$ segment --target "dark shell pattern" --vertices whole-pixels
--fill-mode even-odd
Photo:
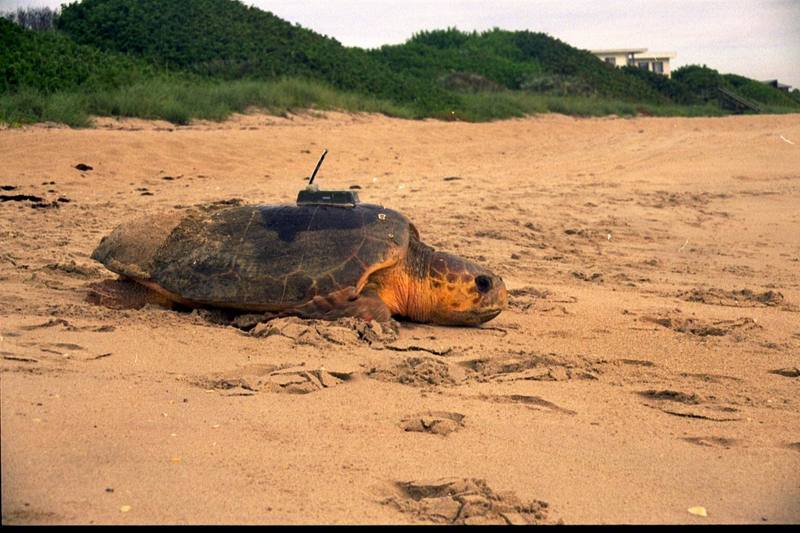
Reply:
[[[407,250],[411,231],[409,221],[400,213],[373,204],[360,204],[353,208],[326,206],[255,205],[223,209],[209,214],[196,212],[187,216],[171,233],[154,255],[151,281],[187,300],[223,306],[232,305],[266,309],[279,309],[305,303],[317,295],[325,295],[340,289],[356,286],[366,273],[400,260]]]

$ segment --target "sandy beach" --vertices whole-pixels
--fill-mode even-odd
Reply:
[[[374,115],[315,113],[285,117],[254,114],[183,126],[139,120],[97,119],[97,128],[78,130],[42,125],[0,130],[0,382],[2,462],[2,520],[3,524],[284,523],[672,523],[800,523],[800,115],[711,118],[578,118],[550,115],[480,124],[403,120]],[[207,313],[160,308],[112,309],[86,300],[89,285],[118,277],[89,257],[101,239],[118,224],[145,212],[237,199],[245,203],[292,203],[324,148],[331,150],[317,180],[324,189],[358,187],[361,200],[384,205],[408,215],[426,243],[483,264],[501,276],[509,290],[509,308],[482,327],[464,328],[402,323],[397,337],[353,321],[330,323],[285,319],[248,331],[213,321]]]

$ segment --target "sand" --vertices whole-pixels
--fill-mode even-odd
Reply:
[[[711,118],[579,119],[554,115],[482,124],[398,120],[380,116],[327,113],[276,118],[256,114],[181,127],[153,121],[99,119],[97,129],[74,130],[42,125],[0,131],[0,375],[2,390],[2,522],[7,523],[560,523],[798,523],[800,514],[800,115]],[[159,308],[111,309],[86,302],[88,285],[117,277],[89,258],[98,241],[119,223],[143,212],[238,198],[247,203],[291,203],[324,147],[331,150],[318,179],[328,189],[359,185],[362,200],[395,208],[413,220],[426,243],[482,263],[503,277],[510,292],[509,309],[479,329],[402,323],[398,338],[356,322],[326,323],[286,319],[248,332],[209,320],[208,315]]]

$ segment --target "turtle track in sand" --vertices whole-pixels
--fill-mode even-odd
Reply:
[[[498,493],[491,489],[485,480],[476,478],[447,478],[438,480],[401,481],[394,484],[399,494],[386,498],[382,503],[389,505],[406,514],[410,514],[422,521],[443,524],[466,525],[518,525],[555,524],[561,522],[551,517],[552,512],[548,503],[540,500],[523,501],[511,492]]]

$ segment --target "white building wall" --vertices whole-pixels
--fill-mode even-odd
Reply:
[[[610,63],[617,67],[622,67],[629,64],[638,67],[641,62],[645,62],[648,71],[655,72],[671,77],[670,59],[675,57],[675,54],[670,52],[664,53],[655,53],[647,52],[645,48],[622,50],[596,50],[591,52],[602,61]],[[660,72],[657,71],[658,67],[657,63],[660,63]]]

